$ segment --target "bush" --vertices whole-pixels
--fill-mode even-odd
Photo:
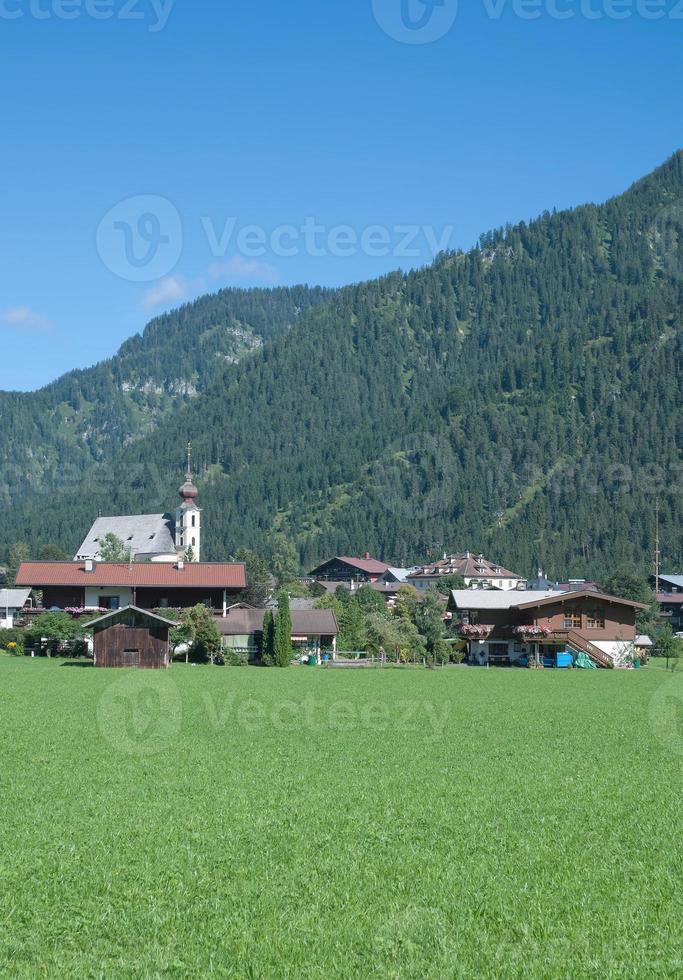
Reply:
[[[466,651],[464,647],[460,645],[452,645],[451,649],[450,658],[453,663],[457,664],[461,664],[465,659],[466,655]]]
[[[22,631],[14,629],[2,629],[0,632],[0,647],[5,651],[17,656],[24,656],[24,635]],[[14,644],[13,648],[10,644]]]
[[[222,659],[225,666],[234,667],[249,666],[249,655],[248,651],[239,651],[226,648],[223,651]]]
[[[446,665],[449,661],[451,652],[450,645],[442,639],[437,639],[433,645],[433,656],[434,662],[441,665]]]
[[[86,640],[75,640],[71,646],[70,655],[74,658],[86,658],[90,656],[88,644]]]

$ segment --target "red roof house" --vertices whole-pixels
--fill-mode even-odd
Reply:
[[[203,603],[214,609],[225,609],[246,585],[246,568],[242,563],[202,563],[198,562],[156,563],[103,563],[87,560],[83,562],[22,562],[17,573],[15,584],[43,592],[43,609],[73,609],[95,608],[116,609],[131,605],[146,609],[170,607],[184,608]]]

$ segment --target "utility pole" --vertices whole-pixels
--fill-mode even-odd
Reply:
[[[660,507],[659,496],[656,500],[655,516],[656,520],[655,537],[655,594],[658,595],[660,590]]]

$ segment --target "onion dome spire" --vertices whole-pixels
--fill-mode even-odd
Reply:
[[[184,504],[193,505],[196,497],[198,496],[198,490],[193,481],[191,463],[192,446],[188,441],[187,452],[187,468],[185,481],[179,489],[180,496]]]

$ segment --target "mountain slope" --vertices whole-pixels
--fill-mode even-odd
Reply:
[[[172,504],[186,440],[192,438],[199,467],[206,558],[219,558],[245,544],[268,553],[278,533],[295,542],[305,566],[323,555],[368,549],[402,562],[442,549],[482,548],[509,566],[528,573],[539,558],[550,574],[601,574],[627,561],[646,568],[654,537],[654,501],[661,496],[665,556],[672,565],[683,560],[682,514],[683,240],[677,209],[683,197],[683,154],[678,154],[655,173],[606,205],[583,207],[485,236],[472,253],[443,255],[432,267],[338,290],[193,400],[93,472],[90,479],[46,500],[27,499],[0,533],[0,549],[22,535],[36,544],[52,539],[71,549],[97,511],[154,511]]]
[[[153,320],[142,334],[127,340],[113,358],[86,370],[71,372],[39,391],[28,393],[0,392],[0,504],[8,505],[36,486],[49,489],[74,480],[130,442],[153,430],[161,420],[224,376],[226,367],[259,349],[267,340],[291,327],[308,309],[323,301],[330,291],[305,287],[261,290],[223,290]]]

